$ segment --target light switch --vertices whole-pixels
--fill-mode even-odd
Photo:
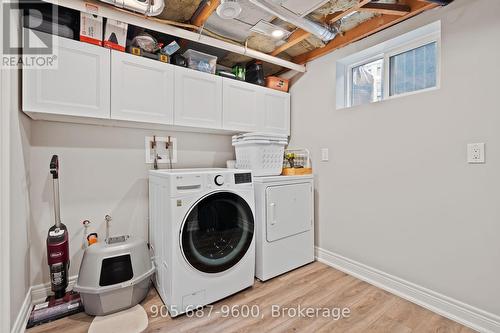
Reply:
[[[467,145],[467,157],[468,163],[473,164],[480,164],[485,163],[485,143],[473,143]]]
[[[321,160],[324,161],[329,161],[329,149],[327,148],[322,148],[321,151]]]

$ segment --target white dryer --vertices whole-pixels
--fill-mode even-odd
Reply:
[[[286,176],[254,177],[256,204],[256,277],[264,281],[314,261],[314,192],[312,175],[304,176]]]
[[[175,316],[200,306],[212,303],[253,285],[255,264],[254,221],[254,190],[250,171],[225,169],[182,169],[177,170],[161,170],[149,171],[149,196],[150,208],[149,237],[157,269],[155,285],[171,316]]]

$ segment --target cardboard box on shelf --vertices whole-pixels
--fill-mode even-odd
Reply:
[[[96,45],[103,46],[103,18],[92,14],[81,12],[80,14],[81,18],[80,31],[80,41]]]
[[[106,22],[105,31],[104,46],[110,48],[115,49],[121,51],[125,51],[127,34],[128,24],[120,21],[111,19],[107,19]]]

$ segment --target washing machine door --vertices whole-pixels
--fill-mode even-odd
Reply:
[[[222,272],[236,265],[246,253],[252,242],[254,230],[254,220],[251,208],[243,198],[231,192],[218,192],[209,195],[200,200],[189,212],[183,224],[181,235],[181,249],[185,258],[190,265],[201,272],[210,273],[217,273]]]

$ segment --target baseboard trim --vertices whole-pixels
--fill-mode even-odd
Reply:
[[[31,302],[32,304],[36,304],[44,302],[51,291],[51,287],[50,283],[46,283],[37,285],[31,287]],[[71,290],[74,286],[76,283],[77,279],[77,275],[69,277],[68,282],[68,286],[67,290]]]
[[[450,319],[480,332],[496,333],[500,332],[500,317],[441,294],[397,277],[347,258],[335,253],[316,247],[316,259],[321,262],[380,288]]]
[[[11,330],[11,333],[20,333],[24,332],[29,318],[30,312],[32,305],[32,290],[31,286],[28,290],[24,300],[14,323]]]

